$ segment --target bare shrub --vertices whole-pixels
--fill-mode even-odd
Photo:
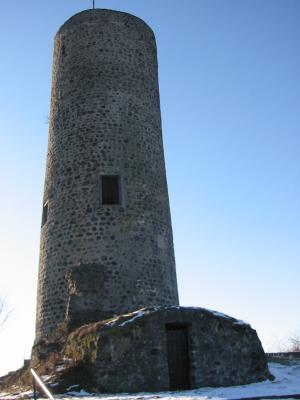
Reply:
[[[296,334],[289,338],[289,344],[288,351],[293,352],[300,352],[300,334]]]

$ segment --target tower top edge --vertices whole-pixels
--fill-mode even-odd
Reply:
[[[152,29],[145,21],[138,17],[132,14],[121,11],[114,10],[108,9],[101,9],[97,8],[95,9],[87,9],[75,14],[63,23],[57,32],[57,35],[63,32],[74,25],[86,22],[92,22],[99,21],[107,19],[107,20],[112,19],[116,21],[123,21],[134,20],[138,23],[142,25],[148,30],[155,36]]]

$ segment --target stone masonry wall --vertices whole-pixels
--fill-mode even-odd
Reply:
[[[71,333],[67,341],[63,355],[74,362],[87,362],[86,370],[92,371],[89,384],[97,391],[110,393],[115,392],[141,392],[164,391],[170,390],[166,326],[170,324],[183,325],[187,327],[188,341],[190,388],[242,385],[273,378],[268,369],[264,352],[255,330],[250,325],[221,313],[201,308],[169,307],[155,307],[144,309],[109,320],[83,326]],[[74,384],[79,383],[74,381],[68,384]]]
[[[143,21],[129,14],[108,10],[95,9],[82,12],[74,16],[61,27],[55,39],[50,124],[45,184],[43,204],[47,207],[47,219],[41,229],[40,257],[36,328],[36,341],[48,335],[66,318],[73,319],[78,317],[81,322],[106,318],[146,306],[178,304],[177,286],[172,235],[162,139],[155,38],[152,31]],[[121,188],[121,205],[101,205],[101,175],[119,175]],[[87,283],[91,282],[90,291]]]

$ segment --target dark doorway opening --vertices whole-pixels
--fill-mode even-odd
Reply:
[[[190,379],[189,356],[188,340],[187,325],[170,324],[166,325],[167,339],[168,366],[169,370],[169,374],[170,390],[174,391],[177,390],[190,390]]]

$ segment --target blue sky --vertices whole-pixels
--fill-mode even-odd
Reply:
[[[300,50],[300,2],[295,0],[103,0],[95,3],[100,7],[127,11],[145,20],[155,31],[158,47],[160,89],[165,151],[181,304],[212,308],[250,322],[257,331],[266,350],[272,350],[300,329],[299,307],[300,261],[300,175]],[[75,13],[90,7],[91,0],[16,1],[1,4],[0,46],[1,52],[0,75],[0,164],[1,195],[0,200],[0,290],[7,298],[12,314],[0,336],[0,374],[20,366],[24,357],[28,357],[33,340],[41,210],[48,128],[46,121],[49,110],[53,37],[61,24]]]

